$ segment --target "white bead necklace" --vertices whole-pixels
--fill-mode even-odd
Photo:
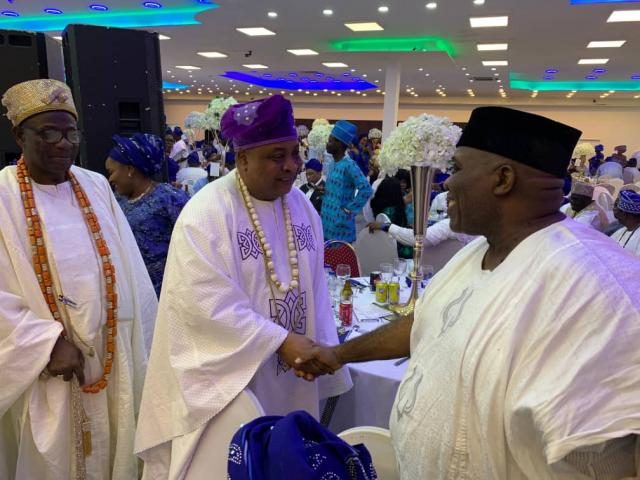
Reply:
[[[297,252],[294,240],[290,211],[286,200],[286,196],[282,196],[282,204],[287,236],[288,250],[288,256],[291,269],[291,283],[288,285],[280,281],[275,270],[275,265],[272,258],[273,251],[267,240],[263,229],[247,188],[239,174],[236,174],[238,181],[238,185],[254,229],[257,234],[265,259],[265,264],[268,271],[268,278],[276,287],[283,294],[298,288],[299,284],[299,273]]]

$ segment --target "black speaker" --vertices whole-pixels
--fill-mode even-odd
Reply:
[[[162,74],[158,34],[143,31],[70,24],[65,30],[63,36],[64,59],[67,82],[71,88],[79,115],[79,128],[84,135],[80,148],[79,162],[82,167],[105,174],[104,162],[113,145],[112,138],[114,134],[128,136],[138,132],[156,134],[162,138],[165,121],[162,92]]]
[[[61,45],[55,39],[48,37],[41,33],[36,33],[17,31],[0,30],[0,64],[5,66],[0,77],[0,97],[9,88],[17,83],[40,78],[52,78],[63,81],[64,77]],[[20,150],[14,140],[11,130],[12,126],[5,115],[0,115],[0,169],[7,165],[14,164],[20,154]]]

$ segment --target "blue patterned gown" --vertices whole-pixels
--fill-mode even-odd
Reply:
[[[341,240],[351,243],[356,240],[356,228],[355,217],[362,209],[372,194],[372,189],[367,179],[358,166],[350,157],[346,157],[335,163],[330,174],[327,179],[326,183],[322,209],[322,221],[325,240]],[[348,214],[343,209],[348,209],[352,213]]]
[[[157,295],[159,296],[161,288],[165,265],[170,241],[174,225],[182,209],[189,199],[188,195],[183,191],[164,183],[158,183],[154,189],[137,201],[132,203],[123,197],[119,196],[118,201],[130,225],[143,258]]]

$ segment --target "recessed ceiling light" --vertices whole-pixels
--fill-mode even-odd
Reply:
[[[389,11],[389,7],[387,6],[382,6],[378,7],[378,12],[383,13],[388,13]]]
[[[584,77],[586,78],[584,79],[589,80],[597,80],[598,77],[595,75],[588,75]]]
[[[324,9],[322,13],[326,16],[330,16],[334,14],[333,10],[329,9]]]
[[[607,69],[603,68],[596,68],[592,70],[593,73],[598,74],[603,74],[607,72]]]
[[[494,17],[470,17],[470,24],[472,28],[498,27],[504,27],[508,26],[508,16],[498,16]]]
[[[371,31],[380,31],[385,29],[376,22],[359,22],[357,23],[345,23],[345,26],[351,30],[356,32]]]
[[[485,4],[485,0],[473,0],[474,5],[479,5],[477,6],[483,5]]]
[[[483,61],[483,66],[487,67],[498,66],[508,66],[508,61],[504,60],[498,60],[494,61]]]
[[[426,8],[432,10],[437,8],[437,3],[435,2],[430,2],[425,5]]]
[[[277,18],[278,16],[277,12],[271,11],[269,12],[267,13],[269,14],[267,14],[269,18]]]
[[[626,42],[625,40],[622,40],[618,41],[591,41],[587,46],[587,48],[619,48],[623,46]]]
[[[635,74],[630,77],[632,81],[633,80],[640,80],[640,74]]]
[[[17,12],[8,10],[4,10],[6,11],[3,11],[0,13],[4,16],[11,17],[18,17],[19,15]]]
[[[236,30],[246,35],[251,36],[268,36],[275,35],[275,32],[262,27],[250,27],[248,28],[236,28]]]
[[[344,68],[348,67],[348,65],[344,63],[340,62],[326,62],[322,64],[325,65],[323,66],[330,68]]]
[[[287,51],[292,54],[299,56],[319,55],[318,54],[318,52],[314,50],[310,49],[288,49]]]
[[[268,69],[269,67],[265,65],[259,64],[244,64],[243,66],[246,68],[254,70],[261,69]]]
[[[45,8],[43,11],[46,13],[55,15],[59,15],[63,13],[62,10],[55,8]]]
[[[604,64],[608,63],[609,59],[604,59],[600,58],[598,59],[580,59],[578,62],[579,65],[585,65]]]
[[[100,4],[93,4],[89,5],[89,8],[96,11],[108,11],[108,7],[106,5]]]
[[[160,3],[152,1],[145,1],[144,3],[143,1],[143,6],[147,8],[152,8],[157,9],[162,8],[162,5]]]
[[[614,11],[610,16],[606,22],[612,23],[617,22],[635,22],[640,21],[640,10],[624,10],[620,11]]]
[[[480,51],[504,51],[508,50],[508,44],[506,43],[495,43],[491,44],[477,44],[477,50]]]
[[[225,54],[220,52],[197,52],[198,55],[208,58],[225,58],[229,56]]]
[[[186,70],[200,70],[201,68],[197,66],[185,65],[180,65],[182,66],[177,66],[175,67],[181,69]]]

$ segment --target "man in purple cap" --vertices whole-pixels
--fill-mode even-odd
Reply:
[[[411,356],[391,413],[390,426],[402,480],[488,479],[499,480],[621,479],[627,477],[637,478],[640,424],[640,261],[616,246],[606,236],[559,213],[563,197],[563,179],[581,131],[540,116],[501,107],[484,107],[474,110],[454,154],[453,175],[447,180],[450,229],[480,237],[463,248],[429,283],[413,314],[334,348],[316,346],[308,356],[298,359],[298,374],[313,378],[304,362],[312,360],[336,368],[350,362]]]
[[[349,146],[353,143],[357,133],[357,129],[355,125],[347,121],[341,120],[336,123],[329,138],[326,149],[329,154],[335,159],[335,163],[327,179],[322,208],[322,220],[325,239],[330,240],[339,240],[351,243],[356,240],[356,224],[355,217],[360,213],[372,194],[372,189],[367,179],[353,159],[346,153]]]
[[[237,169],[203,189],[187,204],[175,226],[167,262],[153,344],[142,401],[135,450],[145,462],[145,479],[183,478],[175,472],[187,471],[197,450],[206,448],[207,429],[213,419],[245,388],[255,393],[267,415],[283,415],[295,410],[305,410],[318,417],[319,399],[341,394],[350,388],[351,381],[345,369],[316,383],[308,383],[296,377],[291,367],[295,359],[315,343],[337,344],[337,336],[324,275],[322,226],[314,207],[300,190],[291,188],[302,165],[290,102],[278,94],[266,99],[232,106],[224,115],[221,123],[223,136],[234,141]]]

